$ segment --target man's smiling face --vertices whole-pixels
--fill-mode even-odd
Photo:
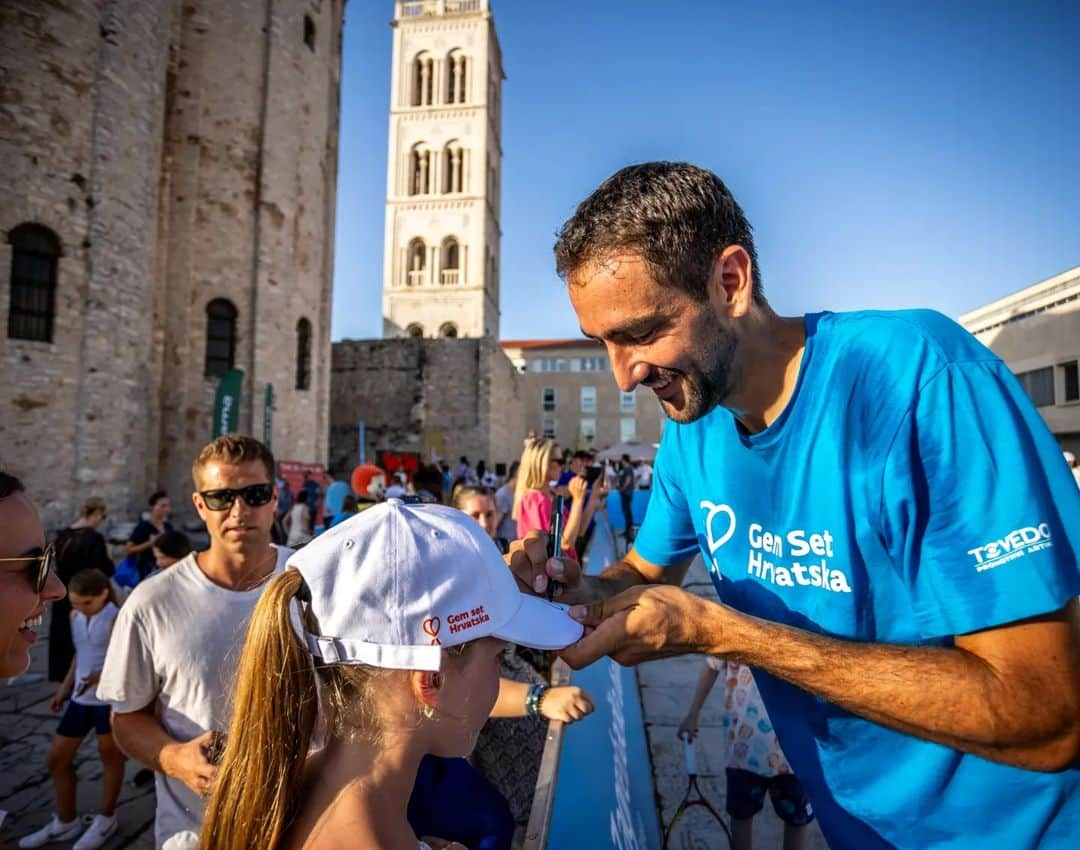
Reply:
[[[606,345],[617,384],[626,392],[641,383],[654,391],[668,417],[679,423],[690,423],[709,412],[733,393],[737,379],[737,335],[719,316],[712,301],[697,302],[681,290],[657,285],[641,256],[629,252],[587,262],[569,275],[569,295],[584,335],[601,340]]]

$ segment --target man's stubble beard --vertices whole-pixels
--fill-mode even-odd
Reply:
[[[675,409],[666,401],[661,401],[661,408],[669,419],[680,424],[688,424],[706,415],[732,395],[737,385],[738,338],[736,334],[724,328],[719,321],[710,318],[697,336],[700,340],[698,347],[701,357],[693,359],[686,371],[671,370],[658,368],[653,369],[655,376],[663,379],[682,378],[683,404],[682,409]]]

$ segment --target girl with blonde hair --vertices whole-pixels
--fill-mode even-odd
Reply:
[[[494,703],[498,689],[498,657],[507,641],[545,649],[561,648],[578,639],[583,629],[558,606],[522,594],[494,545],[472,519],[451,508],[389,500],[329,530],[290,558],[287,570],[271,582],[252,615],[238,670],[233,716],[200,836],[200,850],[356,850],[399,850],[426,846],[413,834],[405,813],[421,759],[428,753],[450,758],[468,755]],[[315,736],[323,743],[318,752],[308,754]]]
[[[563,451],[554,441],[547,439],[534,439],[526,442],[521,458],[517,478],[512,516],[517,522],[517,537],[522,538],[535,529],[549,533],[557,482],[565,463]],[[587,483],[585,477],[577,476],[567,484],[567,493],[572,501],[564,518],[561,550],[577,559],[574,545],[580,529],[587,525],[596,505],[587,505]]]

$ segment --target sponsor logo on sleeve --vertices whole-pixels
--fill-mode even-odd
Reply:
[[[1014,529],[1002,537],[991,540],[966,552],[974,558],[974,566],[978,572],[983,572],[1021,558],[1028,554],[1032,554],[1052,547],[1052,536],[1047,522]]]

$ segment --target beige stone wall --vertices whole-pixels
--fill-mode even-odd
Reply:
[[[0,462],[24,479],[50,527],[71,521],[84,497],[99,493],[119,512],[135,509],[145,499],[150,462],[158,449],[150,401],[156,397],[153,292],[158,163],[161,157],[161,114],[168,29],[160,27],[177,5],[171,0],[124,0],[46,4],[28,1],[0,4],[0,50],[5,70],[0,97],[0,171],[8,176],[0,185],[0,232],[5,233],[28,221],[53,229],[63,245],[57,280],[55,328],[52,343],[7,339],[11,254],[6,237],[0,243],[0,325],[4,329],[0,342]]]
[[[206,3],[200,13],[183,16],[173,67],[176,96],[168,117],[168,203],[162,215],[168,226],[169,250],[164,276],[168,298],[163,404],[161,461],[165,479],[190,492],[190,463],[210,434],[210,417],[217,380],[203,376],[207,304],[215,298],[228,298],[238,310],[236,366],[246,373],[239,429],[262,436],[265,386],[272,383],[276,397],[271,444],[278,457],[310,462],[325,460],[329,387],[329,344],[342,0],[273,2],[274,19],[266,21],[266,0],[240,0],[226,4]],[[297,322],[304,317],[313,325],[311,389],[296,390]],[[317,33],[314,51],[303,40],[305,14],[311,15]]]
[[[634,419],[635,439],[648,443],[659,443],[665,417],[652,391],[640,386],[635,389],[633,410],[622,409],[621,393],[607,364],[600,371],[571,371],[572,360],[586,358],[607,358],[603,346],[586,342],[579,343],[561,342],[553,345],[523,347],[512,342],[503,343],[507,354],[523,373],[519,375],[526,430],[533,429],[542,435],[544,419],[555,419],[555,438],[568,449],[605,448],[621,441],[621,419]],[[562,359],[567,361],[567,371],[537,371],[537,359]],[[594,412],[582,411],[581,392],[584,387],[595,388],[596,403]],[[581,419],[594,419],[596,426],[596,437],[591,443],[585,439],[581,425]],[[543,410],[543,390],[548,387],[555,388],[555,411]]]
[[[166,486],[179,508],[188,505],[190,462],[208,437],[216,380],[203,378],[207,302],[216,297],[229,298],[239,311],[236,364],[246,375],[240,430],[262,435],[262,400],[267,382],[277,391],[272,440],[279,457],[323,462],[327,452],[330,347],[329,338],[343,0],[74,0],[63,4],[22,1],[0,4],[0,170],[11,178],[0,183],[0,237],[24,221],[53,229],[62,242],[53,343],[6,339],[11,253],[6,238],[0,238],[0,406],[0,462],[25,480],[51,527],[70,521],[80,501],[91,493],[105,496],[114,515],[135,517],[150,489]],[[308,391],[295,390],[296,322],[303,316],[313,324],[312,383]],[[315,24],[314,50],[305,43],[305,14]]]
[[[418,452],[428,461],[433,450],[453,464],[461,454],[467,455],[472,463],[484,458],[490,466],[519,457],[523,422],[516,383],[517,373],[496,343],[487,339],[463,340],[393,339],[385,340],[350,340],[333,343],[330,468],[339,476],[347,474],[357,461],[358,422],[365,422],[367,458],[373,461],[378,451]]]

